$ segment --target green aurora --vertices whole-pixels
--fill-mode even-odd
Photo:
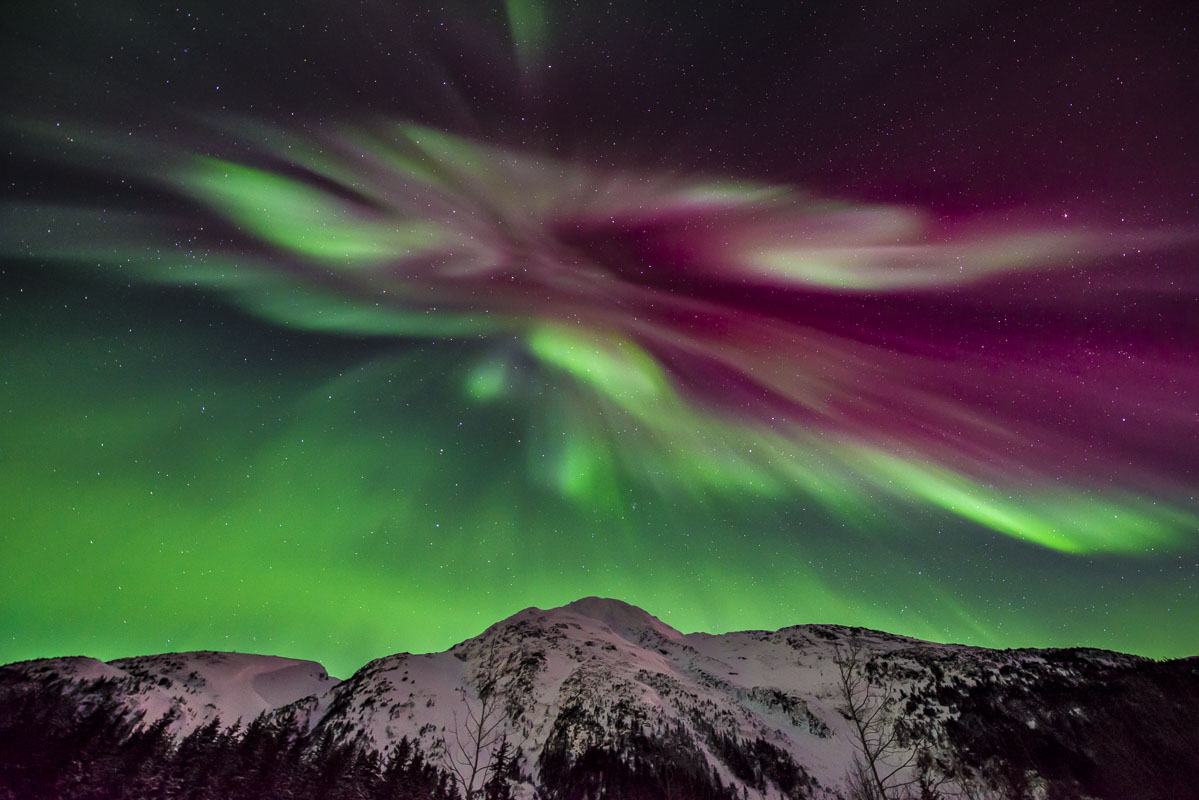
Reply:
[[[80,284],[69,302],[36,281],[9,294],[2,315],[9,332],[0,400],[6,414],[0,496],[8,529],[40,532],[3,540],[5,659],[82,652],[106,659],[134,653],[216,648],[305,655],[344,675],[383,652],[438,650],[525,606],[547,607],[589,594],[615,595],[653,611],[678,629],[714,631],[828,621],[990,646],[1090,644],[1162,657],[1185,655],[1199,607],[1193,588],[1193,553],[1071,556],[1027,545],[917,504],[863,512],[856,526],[805,503],[740,486],[736,491],[672,496],[608,454],[559,450],[590,467],[538,482],[535,472],[553,446],[576,435],[567,416],[486,390],[486,372],[505,362],[472,342],[434,341],[397,345],[368,339],[336,342],[266,326],[180,293]],[[577,392],[568,372],[550,370],[526,379],[524,391],[537,396]],[[1160,620],[1150,630],[1136,622],[1149,614]]]
[[[955,213],[931,210],[927,195],[970,183],[922,177],[932,182],[923,195],[830,200],[793,179],[790,154],[766,165],[709,155],[741,122],[707,129],[675,88],[654,85],[679,26],[707,43],[705,70],[743,64],[733,95],[766,81],[751,65],[771,49],[753,43],[773,27],[636,17],[582,24],[534,0],[360,19],[362,40],[405,41],[414,64],[378,103],[337,89],[336,79],[377,86],[364,48],[223,5],[148,20],[130,34],[138,8],[106,17],[81,63],[59,42],[59,18],[28,23],[45,48],[9,90],[25,112],[5,120],[10,153],[23,168],[7,189],[0,232],[0,661],[77,654],[106,658],[208,648],[317,659],[344,678],[372,657],[442,649],[527,606],[553,607],[589,595],[617,597],[687,631],[725,631],[822,622],[994,647],[1099,646],[1166,659],[1199,652],[1199,502],[1193,224],[1152,211],[1129,224],[1096,212],[1091,225],[1014,209],[1007,200],[1036,154],[1013,147],[1005,174],[1002,150],[966,175],[977,183]],[[612,71],[608,100],[621,121],[654,119],[613,134],[593,114],[577,65],[592,57]],[[227,13],[289,69],[258,71],[255,47],[226,45]],[[789,142],[794,123],[767,102],[741,154],[763,136]],[[189,33],[212,17],[207,70],[162,65],[203,49]],[[652,168],[643,143],[678,112],[675,137]],[[92,78],[87,59],[113,61],[112,41],[130,44],[115,80]],[[92,25],[75,21],[69,37],[90,43]],[[813,84],[817,111],[840,107]]]

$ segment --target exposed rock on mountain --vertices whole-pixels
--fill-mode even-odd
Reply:
[[[105,701],[181,739],[213,722],[270,725],[307,746],[348,747],[375,759],[377,781],[399,742],[463,796],[572,798],[625,797],[1039,797],[1182,798],[1196,796],[1192,778],[1199,770],[1199,658],[1163,663],[1094,649],[1001,651],[930,643],[868,630],[819,625],[723,634],[683,634],[642,610],[616,600],[587,598],[554,610],[526,609],[443,653],[381,657],[340,683],[313,662],[241,654],[189,653],[101,662],[81,657],[25,662],[0,669],[0,699],[8,708],[51,694],[84,709]]]

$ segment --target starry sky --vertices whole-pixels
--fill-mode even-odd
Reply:
[[[1199,13],[1183,4],[542,2],[246,3],[27,3],[1,33],[4,173],[0,250],[0,661],[82,653],[103,658],[188,649],[228,649],[318,659],[341,677],[382,654],[443,649],[517,610],[601,594],[640,605],[680,630],[726,631],[826,621],[990,647],[1092,645],[1164,658],[1199,653],[1199,250],[1194,123]]]

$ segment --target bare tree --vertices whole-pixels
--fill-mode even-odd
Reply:
[[[884,677],[874,680],[876,662],[866,656],[860,641],[853,639],[849,645],[837,648],[834,660],[838,668],[839,712],[852,724],[856,753],[846,776],[846,789],[851,800],[998,800],[1009,795],[990,789],[983,779],[962,763],[935,757],[932,751],[903,739],[894,681]]]
[[[838,687],[840,703],[837,709],[852,725],[856,753],[848,777],[849,790],[854,800],[886,800],[911,796],[910,788],[919,782],[916,766],[918,751],[901,746],[895,716],[893,686],[886,682],[876,685],[872,683],[861,643],[855,640],[846,647],[838,647],[834,661],[838,668]]]
[[[499,682],[502,672],[497,643],[493,640],[485,647],[482,660],[474,676],[467,685],[460,686],[458,690],[462,700],[462,714],[455,710],[453,731],[443,753],[443,760],[455,779],[466,800],[475,800],[481,797],[493,770],[505,766],[495,756],[507,740],[506,714]],[[477,701],[470,698],[473,693]]]

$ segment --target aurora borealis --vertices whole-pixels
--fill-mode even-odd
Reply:
[[[232,649],[318,659],[340,676],[387,652],[442,649],[516,610],[601,594],[640,605],[681,630],[730,630],[827,621],[991,647],[1093,645],[1163,657],[1199,653],[1199,388],[1194,151],[1183,108],[1194,87],[1194,26],[1166,7],[1053,14],[994,5],[969,11],[786,5],[731,9],[511,2],[437,5],[365,3],[351,10],[221,3],[169,11],[137,3],[92,14],[62,5],[30,12],[4,38],[12,53],[4,134],[9,171],[0,248],[0,661],[80,653],[104,657],[187,649]]]

